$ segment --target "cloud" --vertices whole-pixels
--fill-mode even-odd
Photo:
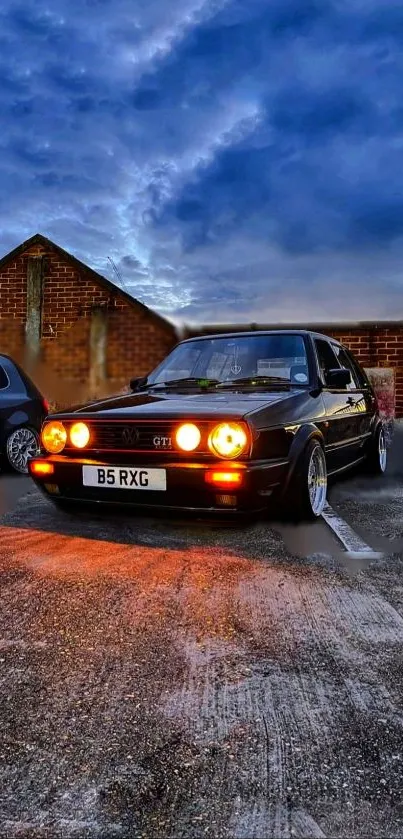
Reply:
[[[0,12],[0,107],[3,115],[0,142],[0,249],[4,252],[39,230],[115,281],[111,256],[134,296],[176,320],[316,320],[403,317],[400,273],[403,253],[402,84],[402,8],[392,0],[254,0],[135,0],[23,0],[3,0]]]

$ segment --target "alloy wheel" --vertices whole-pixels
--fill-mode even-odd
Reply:
[[[14,470],[23,474],[27,474],[28,470],[28,460],[37,454],[39,446],[38,438],[35,432],[28,428],[19,428],[12,432],[8,438],[6,449],[8,461]]]
[[[387,451],[385,433],[384,429],[382,428],[379,433],[378,438],[378,449],[379,465],[381,472],[385,472],[387,464]]]
[[[327,488],[327,473],[325,457],[322,447],[318,444],[312,451],[309,463],[308,472],[308,489],[311,508],[314,515],[319,517],[323,510],[326,502]]]

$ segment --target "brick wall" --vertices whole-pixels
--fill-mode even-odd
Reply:
[[[309,329],[333,337],[351,349],[363,367],[374,368],[393,368],[395,377],[396,399],[396,417],[403,417],[403,322],[386,322],[354,324],[320,325],[262,325],[244,325],[202,326],[183,329],[183,337],[192,337],[197,335],[228,331],[244,331],[249,329],[290,328],[297,328]]]
[[[395,377],[396,399],[396,417],[403,417],[403,324],[395,323],[387,326],[375,325],[369,325],[365,328],[345,328],[341,327],[334,329],[328,328],[326,333],[349,347],[363,367],[376,368],[393,368]]]
[[[0,266],[0,350],[14,357],[27,367],[25,335],[27,292],[27,270],[29,257],[41,255],[44,259],[41,346],[40,357],[31,373],[38,385],[58,405],[68,404],[119,390],[126,385],[131,377],[144,374],[161,361],[178,338],[169,323],[153,317],[153,313],[135,302],[129,302],[126,297],[97,282],[92,273],[80,269],[48,244],[35,244],[13,259]],[[95,306],[104,307],[107,313],[107,351],[106,358],[107,380],[100,393],[89,393],[90,327],[92,311]]]
[[[63,406],[124,388],[132,376],[144,374],[157,365],[178,340],[173,327],[139,304],[133,303],[112,286],[97,280],[96,274],[42,237],[34,237],[37,241],[0,262],[0,350],[14,357],[26,366],[25,331],[27,296],[27,271],[29,258],[36,255],[44,258],[41,346],[41,353],[33,377],[41,388],[54,401]],[[304,327],[332,336],[349,347],[364,367],[392,368],[395,374],[396,394],[396,416],[403,417],[403,322],[379,322],[375,323],[324,325],[308,325]],[[106,382],[99,393],[90,393],[90,322],[94,306],[104,307],[107,314]],[[184,328],[181,337],[225,331],[241,331],[269,326],[245,325]],[[299,328],[288,325],[280,328]]]

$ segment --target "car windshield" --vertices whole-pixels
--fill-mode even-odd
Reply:
[[[175,380],[188,379],[221,382],[234,382],[251,379],[250,385],[256,376],[255,385],[264,386],[264,377],[268,380],[267,386],[271,388],[278,382],[305,386],[309,381],[308,364],[304,338],[300,335],[288,334],[273,334],[250,336],[222,337],[185,342],[177,346],[155,371],[148,378],[148,384],[168,383]]]

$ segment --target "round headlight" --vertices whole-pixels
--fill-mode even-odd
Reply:
[[[192,451],[196,449],[200,442],[201,438],[201,434],[199,428],[195,425],[191,423],[187,423],[182,425],[177,429],[175,437],[176,442],[179,447],[180,448],[185,451]]]
[[[67,433],[65,428],[62,423],[62,422],[54,420],[45,424],[42,430],[41,437],[41,441],[44,448],[50,453],[56,454],[61,452],[64,448],[67,440]]]
[[[77,448],[84,448],[88,444],[90,437],[90,432],[88,427],[84,422],[79,422],[72,425],[69,432],[70,441],[73,446]]]
[[[234,458],[239,456],[244,450],[248,441],[247,435],[243,427],[237,423],[230,422],[226,423],[221,423],[213,429],[209,436],[209,448],[213,453],[226,458]]]

